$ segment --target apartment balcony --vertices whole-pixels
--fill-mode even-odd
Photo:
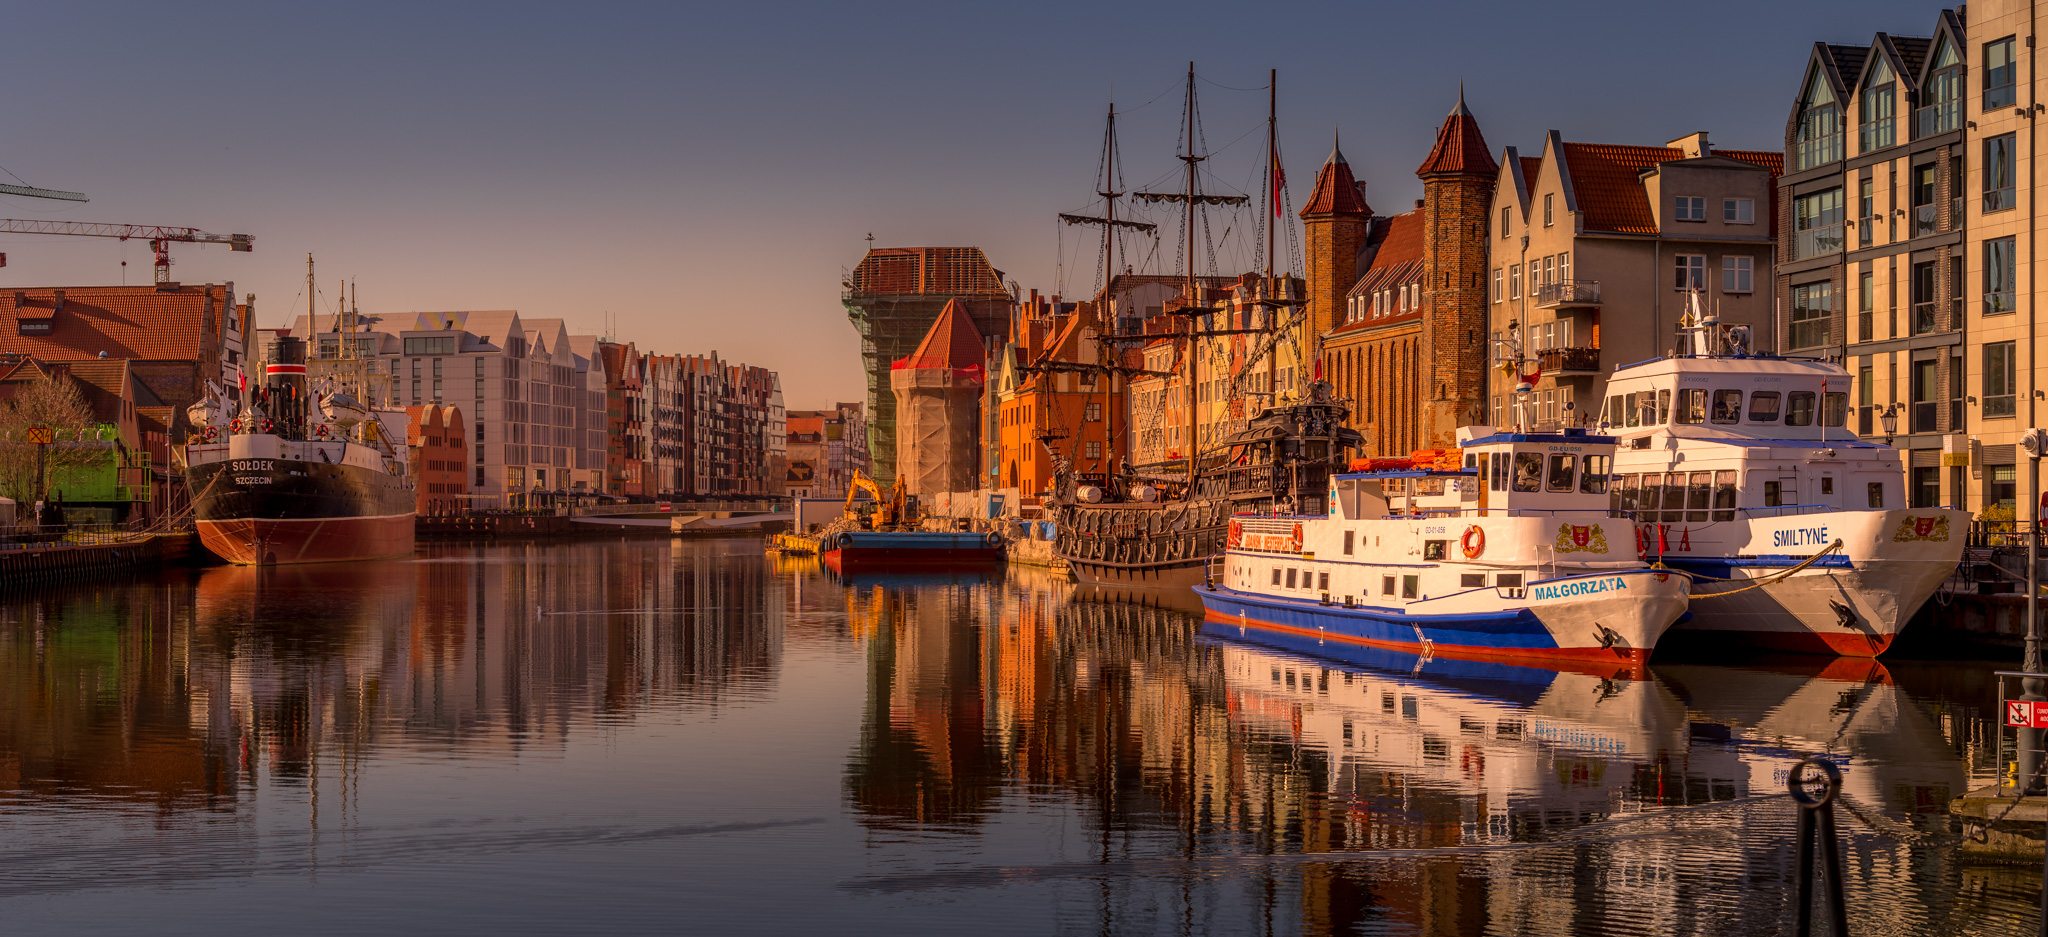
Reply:
[[[1844,141],[1842,133],[1836,133],[1816,138],[1800,140],[1794,143],[1792,154],[1793,171],[1801,171],[1840,161],[1844,154]]]
[[[1596,306],[1601,302],[1600,282],[1588,280],[1566,280],[1539,284],[1535,290],[1536,305],[1541,308]]]
[[[1538,355],[1539,365],[1543,372],[1560,375],[1596,375],[1601,373],[1599,348],[1595,347],[1559,347],[1539,350]]]
[[[1940,232],[1938,207],[1932,204],[1915,206],[1913,210],[1913,224],[1912,237],[1919,237],[1934,234]]]
[[[1793,232],[1792,248],[1793,260],[1807,259],[1828,254],[1840,254],[1844,248],[1843,225],[1838,223],[1823,225],[1797,230]]]
[[[1887,117],[1864,124],[1859,130],[1859,152],[1868,153],[1887,148],[1896,144],[1893,118]]]
[[[1915,109],[1917,136],[1924,137],[1956,130],[1963,126],[1962,101],[1958,99],[1934,104]]]

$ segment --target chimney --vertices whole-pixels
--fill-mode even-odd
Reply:
[[[1700,158],[1711,154],[1711,149],[1708,138],[1708,133],[1704,131],[1697,131],[1670,141],[1665,145],[1669,148],[1682,150],[1685,158]]]
[[[1414,209],[1422,209],[1425,204],[1425,199],[1416,199],[1414,202]]]

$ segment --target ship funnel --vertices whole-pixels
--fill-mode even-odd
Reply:
[[[269,344],[267,355],[264,410],[270,415],[274,434],[286,438],[304,438],[307,407],[307,383],[306,344],[302,338],[281,334]]]

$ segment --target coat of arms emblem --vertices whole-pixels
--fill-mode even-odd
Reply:
[[[1902,519],[1892,538],[1892,542],[1930,541],[1945,542],[1950,538],[1949,519],[1945,514],[1927,517],[1909,516]]]
[[[1609,549],[1602,526],[1596,523],[1591,525],[1560,524],[1554,546],[1555,553],[1584,552],[1606,553]]]

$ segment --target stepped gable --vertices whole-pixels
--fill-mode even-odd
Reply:
[[[1476,120],[1467,108],[1461,85],[1458,102],[1440,127],[1432,150],[1416,172],[1418,176],[1467,173],[1491,175],[1497,172],[1498,166],[1490,152]]]

